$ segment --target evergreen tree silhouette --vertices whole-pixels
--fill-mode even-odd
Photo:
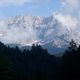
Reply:
[[[50,80],[50,79],[55,71],[57,66],[57,60],[55,56],[54,55],[50,55],[47,50],[48,49],[43,49],[40,45],[36,45],[32,44],[34,45],[30,48],[32,49],[26,49],[28,50],[24,49],[23,51],[18,48],[17,46],[14,48],[10,48],[12,47],[7,46],[0,42],[0,80]]]
[[[72,40],[70,43],[69,49],[66,51],[62,57],[61,65],[55,76],[55,80],[80,80],[80,47],[77,47],[75,42]]]

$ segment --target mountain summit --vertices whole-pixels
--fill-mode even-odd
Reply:
[[[50,46],[58,48],[62,48],[67,46],[71,39],[73,39],[75,42],[80,43],[80,33],[77,29],[77,27],[74,28],[74,25],[69,26],[69,25],[66,25],[65,21],[63,20],[62,19],[64,18],[60,17],[62,15],[52,14],[54,15],[48,16],[50,17],[34,16],[18,16],[11,18],[3,20],[0,20],[0,41],[1,41],[6,44],[18,44],[22,46],[31,46],[33,44],[39,44],[46,47],[48,46],[50,49],[49,45]],[[64,19],[69,22],[67,23],[69,24],[71,22],[66,18]],[[61,21],[60,21],[59,21],[58,17],[59,18],[61,19]],[[61,22],[62,21],[64,22],[64,26],[62,22]]]

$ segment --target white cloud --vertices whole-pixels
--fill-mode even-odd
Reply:
[[[51,1],[52,0],[0,0],[0,6],[5,6],[14,5],[12,6],[24,5],[26,3],[46,3],[47,1],[47,3]]]
[[[15,43],[20,44],[26,45],[26,41],[29,45],[33,42],[30,41],[35,41],[37,39],[37,35],[35,30],[31,27],[27,27],[24,29],[23,27],[21,28],[13,26],[8,27],[8,25],[7,27],[4,21],[0,21],[0,41],[6,44],[10,43],[17,44]],[[10,29],[10,27],[11,27],[11,28]],[[13,39],[12,40],[12,38],[13,38]],[[31,42],[31,43],[30,44],[30,42]]]
[[[76,17],[70,16],[71,15],[67,15],[60,13],[55,13],[54,16],[54,18],[58,20],[61,24],[61,25],[65,27],[66,25],[67,29],[71,29],[70,30],[72,29],[75,30],[76,29],[78,24],[79,24],[79,22]]]
[[[74,31],[78,28],[79,31],[80,29],[79,30],[80,25],[79,20],[80,19],[79,14],[80,16],[80,7],[79,3],[80,5],[80,0],[61,0],[62,2],[63,7],[61,12],[59,11],[56,15],[56,12],[54,17],[60,22],[63,27],[65,27],[66,26],[69,30],[74,29]],[[37,37],[36,33],[33,28],[32,30],[30,27],[25,30],[22,31],[22,29],[19,30],[18,28],[13,28],[9,30],[5,27],[3,26],[5,25],[0,25],[1,27],[0,28],[1,28],[0,32],[4,32],[5,35],[6,33],[6,37],[5,37],[1,39],[4,43],[4,41],[7,43],[11,42],[15,43],[18,42],[16,43],[21,43],[22,42],[23,38],[25,43],[26,42],[26,38],[30,40],[28,41],[33,40],[35,41]],[[15,6],[20,5],[24,5],[26,3],[40,3],[38,4],[47,3],[51,1],[52,0],[0,0],[0,6],[4,6],[7,5],[5,6],[14,5]],[[51,32],[49,32],[45,35],[51,34]],[[0,36],[5,36],[1,34],[0,34]],[[13,36],[13,39],[11,37]],[[22,43],[22,44],[26,44],[24,43]],[[16,35],[14,36],[12,35]],[[33,32],[35,33],[32,33]],[[10,33],[12,34],[9,34]],[[32,36],[34,37],[31,37]]]
[[[79,18],[80,14],[80,0],[61,0],[62,2],[62,6],[63,6],[61,10],[62,11],[58,11],[54,13],[55,18],[61,23],[61,25],[65,27],[66,25],[67,29],[71,30],[75,30],[74,31],[78,29],[79,30],[80,30],[79,26],[80,28],[80,21],[79,23],[80,19],[80,16]]]
[[[27,3],[31,1],[29,0],[0,0],[0,6],[4,6],[13,5],[24,5],[22,4]]]
[[[68,14],[68,13],[71,14],[69,13],[74,14],[78,14],[78,13],[80,9],[80,0],[62,0],[63,10],[64,12]]]

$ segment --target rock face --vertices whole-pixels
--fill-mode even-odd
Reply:
[[[66,47],[71,39],[73,39],[75,42],[80,43],[80,33],[78,29],[76,28],[78,27],[73,28],[75,27],[71,27],[67,25],[65,24],[67,23],[64,23],[65,25],[62,24],[61,21],[58,20],[57,16],[53,14],[54,15],[48,16],[50,17],[34,16],[18,16],[11,18],[3,20],[0,20],[0,41],[1,41],[6,44],[18,44],[22,46],[30,46],[34,43],[35,44],[39,44],[43,46],[44,47],[48,48],[50,52],[50,48],[54,49],[53,48],[55,47],[56,49],[55,49],[56,51],[54,52],[58,51],[56,50],[57,48],[61,49],[59,48],[66,48]]]

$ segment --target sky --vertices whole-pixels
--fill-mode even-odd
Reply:
[[[0,0],[0,18],[13,17],[11,16],[22,15],[27,15],[42,16],[47,16],[51,14],[56,11],[60,10],[61,4],[61,0]]]
[[[73,31],[71,30],[78,32],[79,32],[79,37],[80,35],[80,0],[0,0],[0,19],[8,18],[21,15],[25,15],[40,16],[49,16],[53,15],[54,17],[65,29],[66,26],[68,30]],[[27,36],[27,38],[30,37],[31,39],[31,36],[35,36],[33,37],[36,38],[36,34],[33,28],[27,27],[30,29],[26,29],[29,31],[23,31],[20,36],[19,30],[21,30],[20,32],[23,30],[15,27],[13,28],[12,26],[10,30],[6,30],[8,29],[8,26],[5,25],[3,21],[2,23],[0,20],[0,32],[1,32],[0,36],[4,35],[3,34],[2,32],[6,32],[7,35],[6,36],[4,39],[4,41],[9,42],[14,42],[12,41],[16,42],[20,40],[24,42],[23,40],[25,37],[25,41]],[[31,34],[26,36],[27,33],[25,32],[28,32],[28,34]],[[13,37],[14,36],[13,40],[11,37]],[[16,36],[13,35],[15,34]],[[3,42],[3,39],[2,40]]]
[[[80,5],[79,7],[80,1],[80,0],[0,0],[0,18],[5,18],[14,16],[19,15],[26,15],[41,16],[48,16],[53,13],[56,12],[61,13],[75,15],[73,16],[78,15],[80,14],[79,9],[80,11]]]

